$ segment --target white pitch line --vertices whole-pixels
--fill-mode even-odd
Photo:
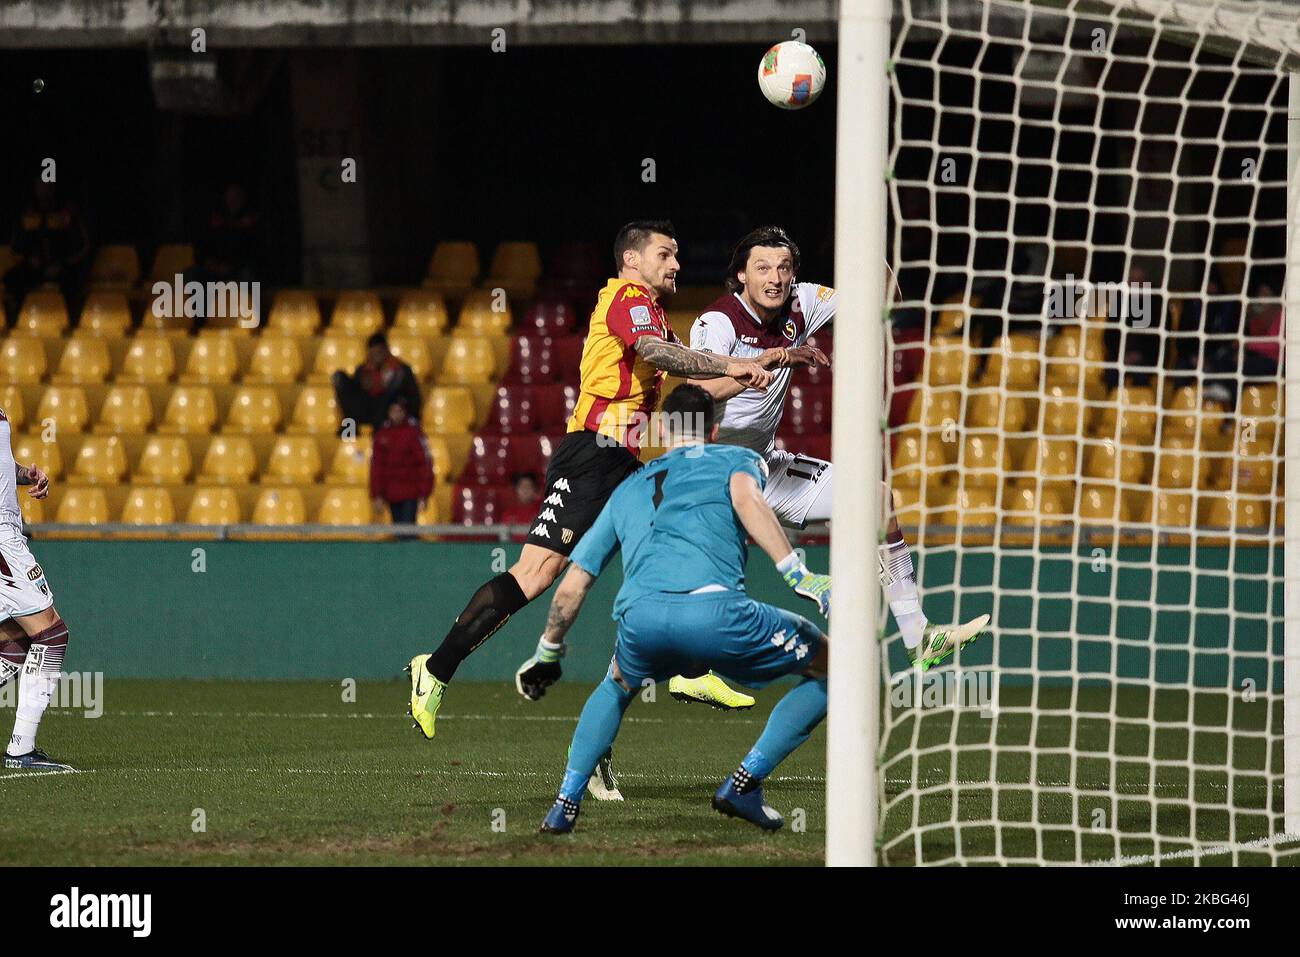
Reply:
[[[1098,860],[1087,862],[1086,866],[1098,867],[1115,866],[1138,866],[1165,861],[1210,856],[1219,856],[1235,852],[1262,849],[1275,845],[1300,841],[1300,834],[1283,834],[1245,842],[1205,845],[1173,852],[1166,852],[1149,855],[1139,855],[1121,856],[1106,860]]]
[[[103,715],[112,717],[217,718],[284,719],[293,720],[307,719],[398,720],[407,717],[397,712],[362,712],[358,713],[326,712],[304,713],[266,712],[176,711],[106,711]],[[524,721],[529,722],[558,722],[577,723],[578,716],[555,715],[439,714],[438,720]],[[716,719],[679,718],[678,719],[635,717],[625,717],[622,723],[669,724],[713,724],[715,720],[724,720],[734,724],[766,724],[764,720],[720,716]],[[80,711],[66,709],[60,712],[51,711],[50,715],[80,717]]]

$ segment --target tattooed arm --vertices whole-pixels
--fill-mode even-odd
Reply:
[[[551,604],[543,639],[553,645],[562,643],[567,633],[575,620],[588,593],[594,584],[595,578],[582,568],[576,565],[571,565],[558,588]]]
[[[47,474],[35,466],[27,467],[15,463],[15,484],[19,486],[31,486],[30,495],[34,498],[40,499],[45,497],[48,493],[49,480]]]
[[[683,345],[652,336],[642,336],[636,340],[634,348],[639,355],[657,368],[671,374],[689,378],[709,379],[723,376],[733,378],[744,386],[763,390],[772,380],[774,375],[757,362],[729,359],[690,349]]]

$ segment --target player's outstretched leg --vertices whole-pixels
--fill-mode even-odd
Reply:
[[[541,827],[542,833],[565,834],[573,830],[588,783],[600,760],[611,748],[623,716],[634,695],[615,679],[612,670],[589,697],[581,714],[571,745],[566,769],[556,801],[546,815]]]
[[[763,781],[788,755],[805,742],[827,713],[827,678],[809,676],[785,695],[775,706],[759,739],[737,768],[722,784],[713,797],[712,806],[725,815],[744,819],[765,830],[778,830],[783,824],[783,817],[765,802],[762,787]]]
[[[532,544],[525,544],[515,564],[506,572],[496,576],[479,587],[458,617],[438,648],[433,653],[414,656],[405,668],[411,677],[411,692],[408,713],[427,739],[434,738],[436,717],[446,688],[460,663],[504,625],[511,616],[548,588],[564,569],[568,559],[558,553]]]
[[[990,622],[990,616],[985,614],[963,624],[955,626],[938,626],[931,624],[926,627],[922,642],[916,647],[907,649],[908,655],[913,664],[923,671],[927,671],[947,659],[957,648],[964,648],[982,635]]]
[[[36,746],[36,737],[42,717],[53,696],[63,664],[68,638],[68,627],[52,608],[37,615],[28,616],[35,624],[44,625],[26,638],[6,641],[0,656],[9,667],[4,669],[12,678],[12,665],[16,662],[18,649],[24,644],[29,645],[18,678],[18,704],[13,733],[3,758],[4,768],[40,771],[72,771],[70,766],[53,760]]]

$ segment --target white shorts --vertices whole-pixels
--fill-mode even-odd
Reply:
[[[43,571],[27,547],[27,540],[16,528],[6,525],[0,527],[0,620],[34,614],[52,607],[54,599]]]
[[[773,450],[765,457],[769,473],[764,492],[765,498],[781,522],[788,526],[801,528],[809,522],[829,520],[833,468],[831,462],[780,450]]]

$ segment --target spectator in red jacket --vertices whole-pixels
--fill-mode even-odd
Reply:
[[[374,434],[370,478],[370,494],[379,509],[387,502],[395,524],[408,524],[415,522],[422,503],[426,503],[433,490],[432,458],[427,442],[418,422],[411,416],[405,400],[398,398],[391,403],[387,420]]]
[[[502,513],[499,520],[501,524],[525,526],[530,526],[538,511],[538,503],[540,499],[541,483],[538,476],[531,472],[524,472],[516,475],[513,480],[514,490],[514,503]],[[516,541],[526,541],[526,535],[513,536]]]

